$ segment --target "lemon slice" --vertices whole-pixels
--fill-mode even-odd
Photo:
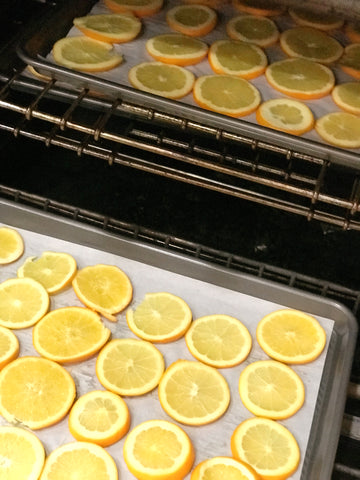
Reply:
[[[7,328],[0,326],[0,370],[6,365],[18,357],[20,347],[19,342],[17,336],[13,332],[13,331]]]
[[[230,38],[247,42],[263,47],[268,47],[274,44],[278,41],[280,34],[276,24],[271,18],[259,16],[242,14],[233,17],[226,23],[226,31]]]
[[[128,13],[124,14],[109,14],[89,15],[75,18],[73,21],[74,25],[85,35],[99,41],[111,43],[119,43],[130,42],[138,36],[142,28],[142,24],[139,18],[131,14]]]
[[[215,10],[205,5],[198,4],[196,5],[176,5],[166,12],[166,20],[170,28],[173,30],[189,36],[205,36],[213,30],[217,22],[217,14]]]
[[[355,44],[347,45],[344,50],[344,53],[339,62],[339,64],[343,71],[349,75],[357,79],[360,79],[360,43],[353,43]]]
[[[320,30],[327,31],[335,29],[341,28],[344,23],[344,19],[340,17],[338,13],[334,13],[326,11],[317,10],[317,11],[306,8],[300,7],[291,7],[287,10],[292,19],[299,25],[312,27]]]
[[[119,13],[130,12],[140,17],[149,16],[153,15],[160,11],[163,5],[163,0],[105,0],[105,4],[108,8],[114,12]]]
[[[266,16],[274,16],[282,14],[286,10],[286,6],[279,2],[271,0],[233,0],[233,4],[234,8],[241,12],[248,13],[255,15]]]
[[[214,480],[218,479],[245,480],[259,480],[259,477],[253,468],[241,461],[230,457],[218,456],[216,457],[208,458],[197,465],[192,472],[190,480]]]
[[[21,257],[24,251],[24,243],[22,237],[17,230],[8,227],[2,226],[0,229],[0,265],[8,264],[17,260]]]
[[[193,65],[198,63],[205,58],[208,52],[208,46],[204,41],[181,34],[163,34],[150,38],[146,43],[146,51],[156,60],[164,63],[173,64],[181,66]]]
[[[345,112],[333,112],[328,114],[327,114],[317,120],[315,124],[315,130],[323,140],[335,146],[344,148],[355,149],[360,148],[360,117],[351,113]]]
[[[356,115],[360,115],[360,82],[348,82],[336,85],[332,91],[331,94],[334,101],[338,106],[344,110]]]

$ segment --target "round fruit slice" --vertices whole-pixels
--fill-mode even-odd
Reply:
[[[276,99],[272,99],[262,103],[259,107],[256,113],[257,122],[261,125],[277,130],[296,135],[301,135],[309,131],[313,128],[315,122],[313,113],[308,106],[301,102],[296,100],[285,98],[280,98]]]
[[[18,339],[14,333],[10,329],[0,326],[0,370],[6,365],[18,357],[20,347]]]
[[[153,345],[149,342],[135,339],[113,339],[99,352],[96,364],[96,374],[101,384],[107,389],[120,395],[137,396],[147,393],[156,388],[164,371],[165,366],[164,359],[160,351]]]
[[[292,19],[299,25],[312,27],[320,30],[327,31],[335,29],[341,28],[345,20],[336,13],[326,11],[316,10],[312,10],[301,7],[291,7],[287,10]]]
[[[79,397],[71,408],[69,416],[69,430],[76,440],[81,441],[88,441],[104,447],[110,446],[119,440],[128,432],[130,425],[130,415],[129,410],[124,400],[118,395],[106,390],[93,390]]]
[[[146,43],[146,48],[148,53],[156,60],[164,63],[182,66],[193,65],[198,63],[205,58],[208,52],[208,47],[206,43],[198,39],[180,34],[163,34],[150,38]]]
[[[340,66],[344,72],[353,77],[360,80],[360,43],[353,43],[355,44],[347,45],[344,50],[344,53],[339,62]]]
[[[75,384],[70,374],[61,366],[55,362],[41,357],[20,357],[5,366],[0,373],[0,408],[2,416],[10,423],[20,423],[34,430],[50,426],[60,421],[70,410],[76,395]]]
[[[282,14],[287,8],[279,2],[274,1],[270,0],[233,0],[233,6],[239,11],[255,15],[268,16],[274,16]]]
[[[345,26],[345,32],[348,37],[352,43],[360,43],[360,23],[356,23],[348,22]]]
[[[256,45],[245,42],[234,40],[218,40],[212,44],[209,51],[208,58],[210,64],[215,73],[234,75],[247,79],[253,79],[263,74],[268,64],[267,57],[261,48]]]
[[[8,480],[18,480],[22,479],[31,480],[38,480],[45,461],[45,450],[40,440],[31,432],[23,428],[10,426],[0,426],[0,449],[1,467],[0,478]]]
[[[297,470],[300,460],[300,450],[297,441],[288,429],[276,421],[269,419],[257,417],[253,417],[242,422],[234,431],[231,438],[231,449],[234,457],[253,467],[262,479],[286,479]]]
[[[331,93],[333,100],[338,106],[344,110],[356,115],[360,115],[360,82],[349,82],[341,84],[335,86]]]
[[[214,480],[218,479],[247,480],[260,480],[260,478],[253,468],[239,460],[229,457],[219,456],[207,459],[198,464],[192,472],[191,475],[190,480]]]
[[[245,360],[249,354],[252,346],[252,338],[246,326],[236,318],[227,315],[219,314],[215,314],[197,318],[191,325],[185,336],[185,340],[190,353],[198,360],[208,365],[219,368],[228,368],[239,364]]]
[[[227,75],[205,75],[198,78],[195,82],[193,91],[194,99],[200,107],[220,113],[234,117],[239,117],[247,115],[255,111],[260,104],[261,98],[258,89],[245,79],[239,77]]]
[[[263,317],[257,325],[256,335],[259,344],[266,354],[272,358],[284,363],[301,364],[310,362],[314,360],[320,355],[324,348],[326,343],[326,332],[316,318],[297,310],[287,309],[272,312]]]
[[[0,265],[8,264],[17,260],[21,257],[24,251],[24,243],[22,237],[17,230],[4,226],[0,228]]]
[[[111,43],[121,43],[130,42],[138,36],[142,28],[142,24],[138,17],[128,13],[123,14],[109,14],[89,15],[75,18],[73,21],[74,25],[85,35],[99,41]]]
[[[186,35],[194,37],[205,36],[213,30],[217,22],[217,14],[215,10],[205,5],[196,4],[198,5],[178,5],[167,11],[166,20],[171,29]]]
[[[195,79],[194,74],[182,67],[175,65],[168,65],[161,62],[144,62],[131,68],[129,72],[129,81],[134,88],[157,95],[172,99],[178,99],[183,97],[190,93],[193,87]]]
[[[263,48],[268,47],[274,44],[278,41],[280,34],[277,26],[273,20],[267,17],[242,14],[231,18],[226,25],[226,30],[229,37],[235,40],[239,40],[251,43]]]
[[[120,13],[129,12],[134,14],[140,17],[149,16],[153,15],[160,11],[163,5],[163,0],[105,0],[105,5],[111,10],[116,13]]]
[[[162,377],[159,384],[158,391],[160,402],[166,413],[178,422],[189,425],[202,425],[210,423],[221,417],[227,409],[230,401],[230,391],[227,383],[224,377],[214,368],[197,361],[179,360],[169,366]]]
[[[156,293],[147,293],[141,303],[134,309],[128,309],[126,313],[126,318],[128,325],[132,332],[142,339],[154,342],[164,343],[176,340],[184,335],[191,323],[192,319],[192,313],[189,307],[185,301],[177,296],[167,292],[158,292]]]
[[[315,129],[322,139],[331,144],[338,147],[353,149],[360,148],[360,117],[351,113],[345,112],[333,112],[328,114],[327,114],[317,120],[315,124]]]

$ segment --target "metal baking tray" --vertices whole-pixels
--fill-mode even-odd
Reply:
[[[25,241],[25,253],[21,259],[0,269],[0,281],[16,276],[17,269],[27,256],[39,256],[44,250],[65,251],[75,256],[79,268],[96,263],[118,264],[129,276],[134,286],[133,306],[140,302],[146,292],[166,290],[178,295],[188,302],[194,318],[211,313],[226,313],[237,317],[248,327],[253,339],[253,346],[248,359],[239,366],[221,370],[229,385],[231,392],[230,407],[223,417],[211,424],[198,427],[183,427],[193,441],[196,452],[196,464],[206,458],[217,455],[231,455],[230,436],[237,424],[252,416],[242,404],[238,392],[238,377],[245,365],[252,361],[268,358],[256,342],[255,332],[257,323],[264,314],[279,308],[296,308],[314,315],[327,331],[327,345],[319,358],[309,364],[292,366],[305,382],[306,400],[301,410],[287,420],[280,421],[296,436],[301,452],[301,462],[299,468],[290,478],[294,480],[330,480],[342,422],[347,389],[355,347],[357,328],[356,320],[350,311],[342,304],[292,288],[237,272],[203,261],[147,244],[123,238],[93,227],[1,199],[0,204],[0,223],[18,229]],[[125,397],[132,418],[131,427],[146,419],[157,418],[172,419],[161,409],[156,390],[140,397]],[[102,388],[95,376],[95,358],[65,366],[74,377],[78,396],[94,388]],[[43,443],[47,453],[60,445],[74,440],[69,432],[66,418],[56,425],[35,432]],[[166,366],[178,358],[192,359],[183,338],[168,344],[156,345],[164,355]],[[51,309],[69,305],[81,305],[72,289],[68,289],[51,297]],[[135,337],[128,328],[123,311],[115,323],[102,319],[112,331],[113,338]],[[121,457],[123,439],[106,449],[115,458],[122,480],[133,479]],[[21,346],[20,355],[38,355],[32,346],[31,329],[16,330]],[[6,422],[0,419],[0,425]]]
[[[183,99],[175,101],[137,90],[131,87],[127,78],[129,68],[139,62],[152,60],[145,50],[145,42],[148,37],[159,33],[170,32],[165,20],[165,12],[174,5],[178,4],[178,0],[167,0],[161,12],[155,15],[142,19],[144,27],[140,36],[132,42],[114,47],[124,54],[125,62],[112,71],[94,74],[79,73],[58,65],[52,59],[51,50],[54,43],[64,36],[81,34],[72,24],[73,18],[91,13],[110,13],[101,0],[65,0],[57,4],[50,5],[34,23],[18,46],[17,51],[18,55],[25,64],[30,65],[39,73],[54,78],[68,86],[79,89],[88,88],[98,96],[121,100],[117,109],[121,112],[121,101],[180,119],[185,122],[195,122],[207,128],[223,130],[256,141],[265,141],[284,148],[290,148],[299,152],[356,168],[360,168],[360,150],[347,150],[331,146],[323,142],[314,130],[299,137],[257,125],[254,113],[239,119],[205,110],[197,106],[190,94]],[[226,21],[234,14],[233,6],[225,3],[219,10],[219,23],[213,32],[201,38],[210,45],[213,41],[227,37],[225,30]],[[327,98],[308,102],[316,117],[337,109],[329,95]],[[269,86],[263,75],[251,81],[260,90],[263,100],[282,96]],[[279,45],[265,49],[270,62],[286,57]],[[196,75],[213,73],[206,59],[200,64],[188,67]],[[281,31],[294,24],[287,14],[275,19]],[[338,69],[333,68],[338,81],[354,80]],[[344,45],[347,39],[339,30],[338,38]],[[295,3],[290,0],[286,4]]]

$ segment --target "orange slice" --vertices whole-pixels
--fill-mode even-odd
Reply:
[[[255,15],[268,16],[273,16],[280,15],[286,11],[286,7],[279,2],[274,1],[270,0],[233,0],[233,7],[239,11]]]
[[[307,8],[296,6],[298,7],[291,7],[287,10],[292,19],[299,25],[311,27],[326,31],[337,29],[342,27],[344,23],[344,19],[338,16],[339,14],[327,11],[315,10],[311,10]]]
[[[226,24],[226,31],[231,39],[245,41],[259,46],[263,48],[268,47],[274,44],[278,41],[280,34],[277,26],[273,20],[267,17],[243,14],[232,17]]]
[[[20,347],[19,342],[17,336],[13,332],[13,331],[7,328],[0,326],[0,370],[6,365],[18,357]]]
[[[111,43],[119,43],[130,42],[138,36],[142,28],[142,24],[138,17],[129,13],[122,14],[109,14],[89,15],[75,18],[73,21],[74,25],[85,35],[99,41]]]
[[[217,22],[217,14],[215,10],[205,5],[192,5],[178,5],[169,9],[166,15],[166,20],[170,28],[176,31],[189,36],[205,36],[213,30]]]
[[[24,251],[24,243],[22,237],[17,230],[9,227],[2,226],[0,229],[0,265],[11,263],[19,259],[22,255]]]
[[[181,34],[163,34],[150,38],[146,43],[146,51],[156,60],[164,63],[184,66],[197,64],[205,58],[208,52],[208,45],[204,42],[198,39]]]
[[[163,5],[163,0],[105,0],[105,5],[111,10],[116,13],[120,13],[129,12],[141,17],[154,15],[160,11]]]
[[[350,22],[345,25],[345,32],[350,41],[354,43],[360,43],[360,23],[354,23]]]
[[[331,144],[338,147],[354,149],[360,148],[360,117],[351,113],[345,112],[333,112],[328,114],[327,114],[317,120],[315,124],[315,129],[322,139]]]
[[[335,86],[331,94],[334,101],[338,106],[344,110],[356,115],[360,115],[360,82],[346,82],[348,83],[339,84]]]
[[[242,480],[261,480],[260,478],[253,468],[241,461],[230,457],[218,456],[216,457],[208,458],[197,465],[191,474],[190,480],[219,480],[223,479]]]
[[[349,75],[359,80],[360,80],[360,43],[352,43],[354,44],[347,45],[344,50],[344,54],[339,61],[339,64],[343,71]]]

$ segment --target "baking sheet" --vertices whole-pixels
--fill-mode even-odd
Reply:
[[[241,421],[253,415],[242,405],[238,391],[238,375],[249,362],[268,358],[256,342],[255,332],[257,323],[265,314],[280,308],[298,308],[316,316],[327,333],[327,343],[325,349],[318,359],[307,365],[292,366],[304,381],[306,393],[304,406],[292,417],[281,422],[295,435],[301,450],[301,464],[291,479],[330,479],[341,423],[356,334],[356,321],[350,312],[342,305],[293,289],[236,273],[210,264],[116,237],[103,231],[7,202],[0,201],[0,223],[17,228],[25,240],[25,252],[21,260],[0,268],[0,281],[16,276],[17,269],[28,256],[39,256],[45,250],[63,251],[74,255],[79,268],[93,264],[101,263],[117,265],[128,274],[134,287],[133,308],[139,303],[148,291],[168,291],[182,297],[190,306],[194,318],[213,313],[233,315],[244,323],[252,335],[253,347],[248,359],[239,366],[220,370],[228,382],[231,392],[231,404],[222,418],[211,424],[199,427],[182,426],[191,438],[196,450],[196,463],[215,455],[231,455],[230,435]],[[159,418],[174,421],[161,409],[156,390],[138,398],[124,397],[131,413],[131,428],[149,418]],[[95,358],[65,366],[75,380],[78,396],[92,389],[102,388],[95,375]],[[74,440],[69,431],[66,418],[58,424],[35,432],[44,444],[47,453],[60,445]],[[171,343],[157,346],[164,356],[167,367],[178,358],[192,359],[183,338]],[[122,479],[133,479],[122,458],[123,439],[106,449],[116,461]],[[81,304],[71,288],[51,297],[51,309]],[[115,324],[104,319],[104,323],[111,329],[113,338],[128,337],[136,338],[128,328],[123,311]],[[31,329],[15,330],[21,345],[20,355],[38,355],[32,346]],[[0,424],[6,424],[5,419],[0,419]]]

